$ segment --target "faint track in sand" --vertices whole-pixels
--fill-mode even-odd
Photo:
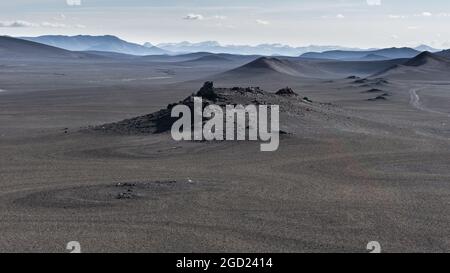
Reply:
[[[417,92],[421,90],[422,89],[412,89],[409,91],[410,95],[410,103],[413,107],[422,111],[424,111],[441,115],[446,115],[444,116],[450,117],[450,114],[448,113],[438,111],[428,108],[421,103],[420,97]]]

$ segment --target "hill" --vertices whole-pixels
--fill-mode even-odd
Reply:
[[[408,48],[387,48],[383,49],[368,51],[344,51],[340,50],[328,51],[321,53],[311,52],[301,55],[302,58],[317,59],[345,60],[349,61],[358,60],[362,59],[368,56],[375,56],[382,57],[386,59],[390,59],[411,58],[417,56],[421,52],[414,49]]]
[[[72,51],[100,51],[111,52],[134,55],[156,55],[167,54],[167,51],[154,46],[148,47],[133,43],[128,42],[111,35],[99,36],[80,35],[76,36],[46,35],[47,36],[31,37],[23,37],[22,39],[44,44]]]
[[[240,67],[224,73],[222,76],[241,78],[267,77],[280,76],[309,78],[320,78],[330,76],[327,72],[320,69],[315,64],[304,61],[299,61],[270,57],[261,57]]]
[[[38,43],[20,39],[4,36],[0,36],[0,58],[5,59],[20,59],[24,58],[29,59],[55,58],[62,59],[77,59],[98,58],[102,57],[86,53],[80,52],[74,52],[50,46]]]
[[[349,48],[337,46],[325,46],[313,45],[301,47],[296,47],[280,44],[261,44],[253,46],[249,45],[223,45],[215,41],[207,41],[195,43],[184,41],[179,43],[162,43],[157,45],[158,47],[169,51],[183,54],[186,53],[201,52],[222,53],[242,55],[253,55],[276,56],[298,56],[301,54],[308,52],[321,52],[331,50],[362,50],[357,48]],[[149,42],[148,46],[152,46]]]
[[[396,65],[386,70],[376,74],[373,76],[380,77],[391,78],[405,80],[428,80],[432,81],[447,80],[450,78],[450,60],[433,53],[428,52],[424,52],[419,55],[409,60],[402,64]]]

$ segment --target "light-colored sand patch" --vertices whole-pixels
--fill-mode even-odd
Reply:
[[[137,78],[133,78],[115,79],[110,79],[92,80],[88,82],[92,83],[96,83],[111,82],[115,82],[119,81],[124,82],[143,81],[150,80],[159,80],[170,79],[173,77],[167,76],[155,76],[155,77]]]
[[[410,104],[417,109],[428,112],[442,115],[446,115],[446,116],[450,117],[450,114],[434,110],[424,106],[421,102],[420,98],[418,94],[418,91],[422,90],[420,89],[411,89],[410,92]]]

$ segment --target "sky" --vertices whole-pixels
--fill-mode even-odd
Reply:
[[[450,1],[446,0],[252,0],[56,0],[17,0],[11,1],[1,0],[0,5],[0,35],[19,36],[34,36],[51,34],[66,35],[115,35],[131,42],[142,43],[149,42],[153,44],[186,41],[196,42],[205,41],[217,41],[223,44],[246,44],[253,45],[265,43],[287,44],[293,46],[322,45],[335,45],[365,48],[400,46],[414,46],[425,44],[439,48],[450,48]]]

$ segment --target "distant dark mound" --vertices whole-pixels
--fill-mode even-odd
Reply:
[[[377,93],[382,92],[384,91],[376,88],[373,88],[371,89],[363,92],[368,93]]]
[[[352,76],[347,77],[346,79],[355,80],[361,79],[360,78],[360,77],[352,75]]]
[[[385,97],[391,96],[387,93],[385,93],[381,95],[374,98],[368,99],[368,101],[374,101],[383,100],[387,100],[387,98]]]
[[[223,79],[234,80],[239,79],[242,81],[256,78],[262,81],[268,81],[266,80],[276,81],[295,80],[295,78],[319,78],[330,77],[331,73],[325,71],[319,68],[317,64],[305,61],[290,60],[272,57],[261,57],[242,66],[218,75],[216,78],[219,81]]]
[[[369,61],[377,61],[390,59],[386,57],[381,55],[373,54],[368,54],[368,55],[361,57],[360,60]]]
[[[366,79],[362,79],[354,81],[353,83],[358,84],[364,84],[363,87],[376,86],[386,85],[390,82],[383,78],[375,78],[371,79],[365,78]]]
[[[359,84],[363,84],[369,82],[369,80],[367,79],[360,79],[356,80],[352,83]]]
[[[187,61],[188,62],[231,62],[231,60],[225,57],[212,54],[212,55],[203,56],[196,59]]]
[[[278,72],[278,73],[290,75],[295,76],[299,74],[296,68],[295,64],[289,61],[276,58],[268,57],[262,57],[245,65],[241,67],[242,69],[253,70],[262,70],[268,72]]]
[[[277,94],[275,95],[284,96],[298,96],[298,94],[293,91],[294,90],[288,87],[281,89],[275,93]]]

